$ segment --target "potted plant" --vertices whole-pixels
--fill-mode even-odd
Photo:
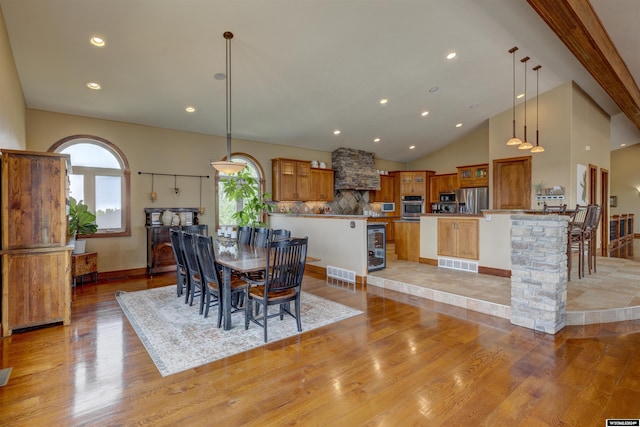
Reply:
[[[77,253],[84,253],[86,244],[86,240],[78,240],[77,236],[94,234],[98,228],[96,221],[96,215],[89,211],[87,206],[82,200],[78,201],[74,198],[70,196],[69,217],[69,229],[70,243],[73,243],[75,248],[72,252]]]
[[[251,176],[249,168],[246,168],[233,175],[223,182],[223,191],[228,200],[232,200],[237,202],[242,201],[242,209],[234,213],[231,217],[237,220],[239,226],[244,226],[249,225],[253,227],[258,227],[266,225],[262,218],[263,213],[272,212],[273,206],[265,202],[265,199],[271,197],[271,193],[266,193],[260,194],[260,186],[258,181],[255,177]]]

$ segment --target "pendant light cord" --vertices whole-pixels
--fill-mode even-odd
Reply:
[[[513,77],[512,81],[513,85],[512,102],[513,103],[512,110],[512,118],[513,134],[513,138],[517,137],[516,136],[516,131],[515,104],[516,104],[515,100],[516,86],[515,81],[516,77],[515,62],[515,53],[518,49],[517,46],[510,49],[509,52],[512,56],[513,64]]]
[[[227,162],[231,162],[231,114],[232,116],[231,107],[231,40],[233,37],[233,33],[229,32],[225,32],[223,35],[226,40],[226,122],[227,144]]]
[[[527,143],[527,85],[526,70],[527,72],[526,62],[531,58],[527,56],[527,57],[522,58],[521,61],[524,65],[524,136],[523,143]]]

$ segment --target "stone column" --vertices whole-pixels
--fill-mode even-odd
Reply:
[[[567,267],[567,256],[566,252],[568,217],[559,215],[512,215],[511,220],[512,225],[511,238],[511,262],[512,266],[511,287],[511,324],[521,326],[554,335],[566,325]]]

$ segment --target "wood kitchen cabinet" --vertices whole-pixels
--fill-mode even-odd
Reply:
[[[394,195],[395,178],[393,174],[391,175],[380,175],[380,190],[376,190],[370,191],[369,202],[394,202]]]
[[[415,262],[419,262],[420,256],[420,221],[394,221],[395,229],[395,243],[396,253],[399,260],[406,260]]]
[[[426,197],[427,190],[427,173],[424,171],[404,171],[399,173],[400,190],[401,196],[414,195]]]
[[[72,248],[67,246],[68,155],[2,149],[0,202],[2,275],[2,304],[1,308],[2,336],[10,336],[13,330],[53,323],[61,322],[66,325],[70,324],[71,296],[70,254]]]
[[[438,233],[437,252],[439,256],[444,256],[479,260],[479,227],[477,219],[454,218],[438,218],[437,225],[437,229]]]
[[[488,186],[488,172],[489,168],[488,164],[480,164],[476,165],[471,165],[458,167],[458,179],[460,188],[481,187]]]
[[[334,201],[334,171],[330,169],[324,169],[312,168],[310,171],[310,196],[309,200],[316,201]]]
[[[459,188],[458,185],[458,173],[448,174],[434,175],[429,178],[430,188],[430,203],[436,203],[440,201],[439,198],[440,193],[455,193],[455,190]]]
[[[306,201],[310,200],[311,181],[311,169],[310,162],[297,160],[276,158],[278,159],[272,159],[272,201]]]

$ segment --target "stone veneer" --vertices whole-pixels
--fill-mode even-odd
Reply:
[[[511,220],[512,225],[511,238],[511,259],[512,263],[511,290],[511,323],[546,333],[554,334],[561,330],[566,324],[567,274],[567,257],[565,249],[567,242],[567,217],[556,215],[512,215]]]
[[[380,177],[378,173],[375,169],[375,158],[373,153],[353,149],[343,148],[338,148],[332,152],[332,166],[334,170],[334,186],[335,190],[380,190]]]

